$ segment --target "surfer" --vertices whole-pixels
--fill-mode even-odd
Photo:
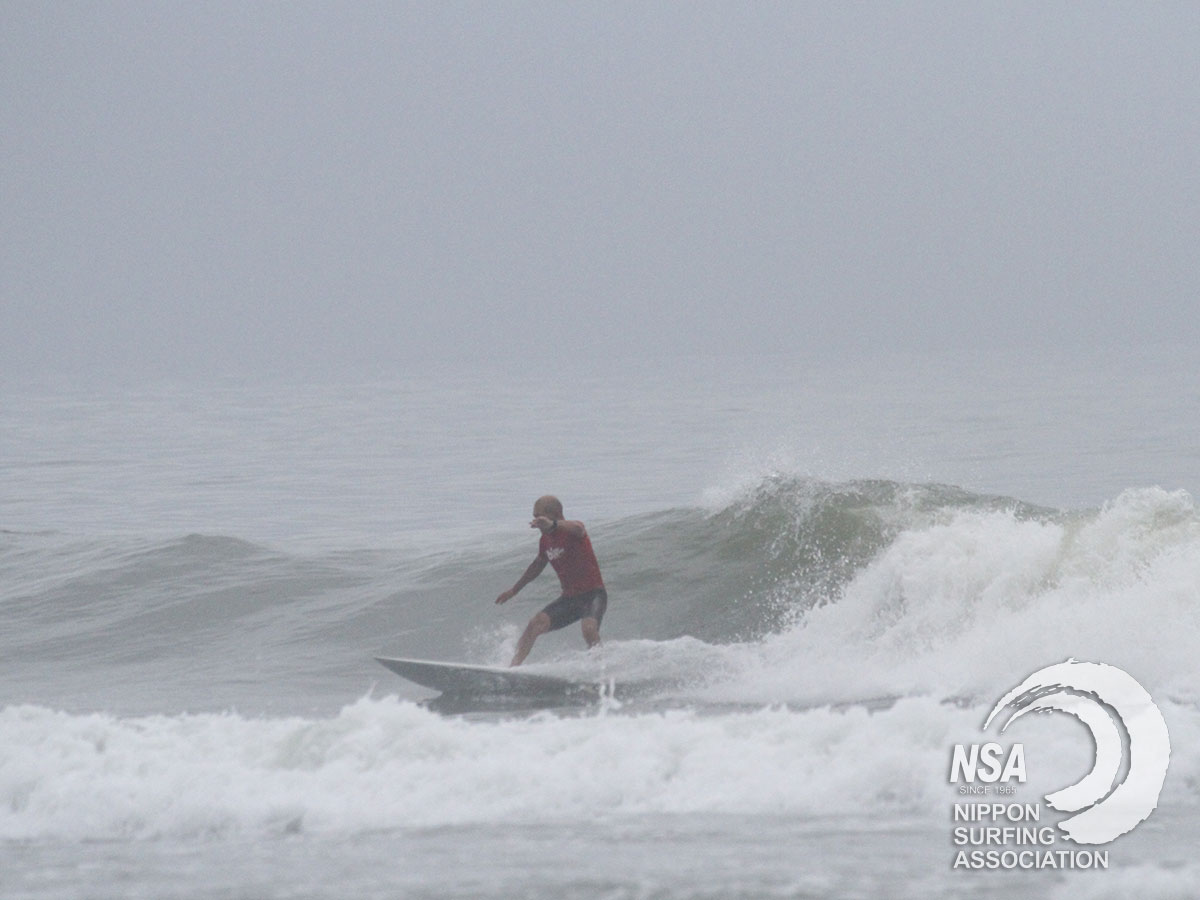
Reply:
[[[565,520],[561,503],[555,496],[546,495],[535,501],[530,527],[541,530],[538,555],[513,587],[499,595],[495,602],[503,605],[540,574],[548,563],[553,566],[560,580],[563,594],[532,617],[519,641],[510,666],[519,666],[527,656],[540,635],[580,621],[583,637],[589,648],[600,642],[599,628],[607,605],[607,595],[590,539],[582,522]]]

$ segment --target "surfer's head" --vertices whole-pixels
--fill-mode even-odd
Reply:
[[[558,521],[563,519],[563,508],[561,502],[554,496],[550,495],[546,495],[539,498],[535,503],[533,509],[533,514],[535,518],[542,516],[548,517],[554,521]]]

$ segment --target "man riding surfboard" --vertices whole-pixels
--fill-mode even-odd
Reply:
[[[582,522],[565,520],[561,503],[555,496],[545,495],[535,502],[530,526],[541,531],[538,555],[513,587],[499,595],[495,603],[504,604],[539,575],[549,562],[560,579],[563,594],[532,617],[520,639],[510,666],[519,666],[528,655],[538,637],[547,632],[560,629],[577,621],[581,622],[582,634],[589,648],[600,642],[599,627],[607,606],[607,594],[590,539]]]

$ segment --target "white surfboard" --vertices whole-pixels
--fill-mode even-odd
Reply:
[[[528,697],[564,697],[597,692],[600,686],[592,683],[575,681],[524,671],[518,668],[496,667],[413,659],[376,657],[377,661],[392,671],[417,684],[452,695],[472,696],[489,695],[504,695]]]

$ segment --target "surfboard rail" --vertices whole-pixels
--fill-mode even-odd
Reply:
[[[393,672],[416,684],[451,695],[477,696],[482,695],[511,695],[531,697],[569,696],[598,691],[600,686],[591,682],[581,682],[519,669],[440,661],[390,657],[375,657],[376,661]]]

